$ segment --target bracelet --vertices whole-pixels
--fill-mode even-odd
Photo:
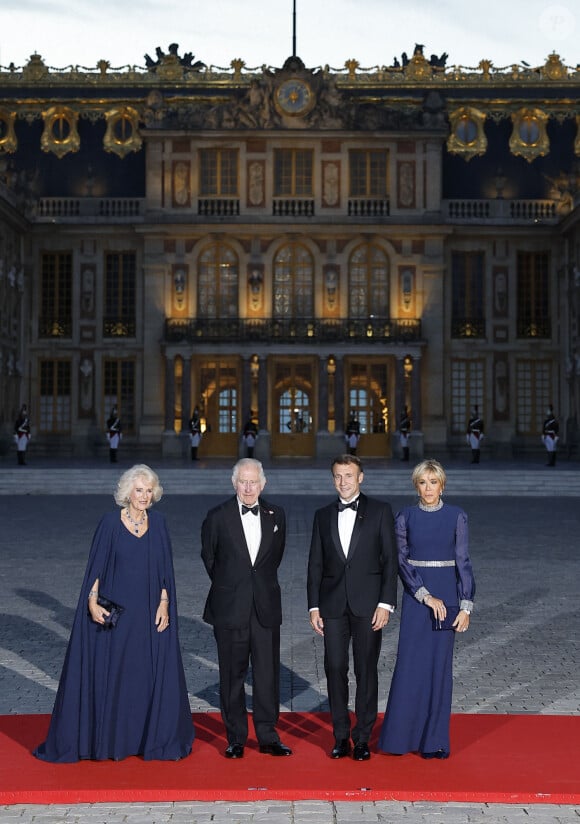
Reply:
[[[88,595],[89,598],[94,597],[98,597],[98,591],[94,590],[91,590]]]

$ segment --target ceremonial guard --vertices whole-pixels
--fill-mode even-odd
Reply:
[[[399,420],[399,439],[402,451],[402,455],[401,460],[407,462],[409,461],[409,442],[411,427],[411,418],[406,405],[405,406],[403,412],[401,412]]]
[[[471,463],[479,464],[480,460],[480,447],[484,437],[484,424],[483,419],[479,416],[478,407],[475,406],[468,423],[466,438],[468,444],[471,448],[472,454],[472,459]]]
[[[17,450],[18,465],[26,465],[26,452],[30,438],[30,422],[26,404],[23,404],[15,422],[14,431],[14,439]]]
[[[201,442],[202,437],[201,420],[200,412],[198,406],[196,406],[193,411],[192,415],[189,422],[191,451],[191,460],[194,461],[198,460],[198,448]]]
[[[246,450],[246,457],[250,458],[254,458],[254,449],[258,434],[258,425],[254,420],[252,410],[243,428],[242,440]]]
[[[117,452],[122,436],[122,426],[118,411],[117,406],[113,406],[111,413],[107,421],[107,438],[109,442],[109,454],[111,463],[117,463]]]
[[[357,446],[360,439],[360,425],[358,420],[356,419],[354,411],[352,411],[350,417],[345,429],[345,437],[348,454],[352,455],[356,455]]]
[[[547,466],[555,466],[556,462],[557,446],[559,439],[559,423],[554,415],[552,405],[550,405],[546,411],[547,416],[543,423],[542,440],[548,454],[548,459]]]

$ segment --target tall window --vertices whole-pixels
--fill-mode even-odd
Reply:
[[[298,243],[290,243],[281,248],[276,255],[274,262],[273,285],[273,316],[278,319],[285,318],[304,319],[313,317],[314,311],[313,279],[314,271],[314,263],[312,255],[307,248]]]
[[[386,253],[379,247],[369,242],[358,247],[351,256],[349,263],[349,318],[367,318],[372,315],[388,318],[390,313],[389,304],[389,263]]]
[[[275,366],[274,375],[274,384],[278,397],[278,412],[277,433],[286,435],[305,434],[311,433],[313,425],[312,412],[313,390],[313,365],[311,361],[278,361]]]
[[[236,255],[230,247],[220,243],[216,243],[206,248],[200,255],[198,266],[198,317],[207,319],[216,318],[237,318],[239,313],[238,280],[238,260]]]
[[[212,148],[210,149],[201,149],[199,153],[199,162],[200,170],[199,175],[201,196],[238,196],[238,149]]]
[[[458,359],[451,362],[451,386],[450,391],[451,413],[451,432],[456,435],[466,433],[470,412],[477,405],[481,414],[483,412],[485,393],[484,379],[485,373],[483,360],[468,360]]]
[[[235,361],[221,361],[207,361],[202,364],[200,371],[200,395],[204,400],[202,412],[212,430],[222,434],[230,434],[239,432],[238,409],[238,394],[239,376]]]
[[[517,337],[522,338],[547,338],[551,336],[549,289],[550,272],[549,271],[550,263],[549,252],[526,252],[520,251],[517,255]]]
[[[71,425],[71,363],[67,360],[45,360],[40,362],[40,416],[39,427],[42,432],[49,433],[69,433]]]
[[[309,149],[276,149],[274,153],[274,195],[288,197],[313,196],[313,152]]]
[[[105,283],[103,333],[105,337],[135,337],[136,333],[136,255],[134,251],[107,253],[105,257]]]
[[[452,337],[461,338],[475,337],[480,338],[485,336],[484,281],[484,268],[485,260],[483,252],[475,252],[453,251],[452,256],[452,308],[451,331]]]
[[[385,198],[388,193],[388,180],[387,176],[388,162],[388,153],[383,150],[349,150],[349,196],[354,197],[362,197]]]
[[[69,251],[59,253],[43,253],[41,263],[41,284],[39,330],[39,337],[59,337],[68,338],[72,337],[72,255]]]
[[[550,361],[522,360],[516,363],[516,399],[517,415],[516,419],[517,433],[523,435],[537,435],[541,434],[547,407],[553,402]]]
[[[131,360],[104,360],[103,365],[103,388],[104,420],[108,417],[113,406],[117,406],[124,433],[132,434],[135,430],[135,362]]]
[[[350,364],[347,409],[345,410],[347,421],[351,413],[359,423],[361,435],[381,431],[388,431],[389,421],[389,411],[387,401],[387,367],[385,363],[379,362],[364,363],[354,362]]]

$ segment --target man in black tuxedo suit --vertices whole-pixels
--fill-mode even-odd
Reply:
[[[260,497],[266,481],[261,462],[245,457],[234,466],[232,480],[236,494],[208,512],[202,526],[202,559],[212,582],[202,618],[213,627],[217,645],[220,677],[220,704],[228,742],[225,754],[226,758],[242,758],[248,733],[248,722],[244,685],[251,658],[253,674],[253,720],[260,752],[276,756],[291,756],[291,750],[280,742],[276,729],[279,711],[280,627],[282,620],[281,595],[277,572],[284,553],[286,528],[285,511]]]
[[[383,629],[396,605],[398,564],[392,511],[390,504],[369,498],[360,492],[364,472],[360,459],[352,455],[343,455],[333,459],[332,474],[339,499],[315,512],[308,567],[307,591],[311,625],[316,632],[324,637],[325,667],[335,743],[331,758],[343,758],[351,752],[351,723],[348,708],[348,684],[349,646],[352,640],[356,685],[355,711],[356,722],[352,730],[353,758],[359,762],[370,758],[368,743],[377,716],[378,694],[378,665]]]

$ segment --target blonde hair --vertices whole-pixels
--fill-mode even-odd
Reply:
[[[444,489],[446,482],[446,474],[441,464],[436,459],[426,459],[414,467],[411,478],[414,486],[417,489],[420,478],[429,473],[435,475],[435,476],[441,485],[442,490]]]
[[[128,505],[133,488],[138,478],[145,478],[152,489],[152,503],[157,503],[161,498],[163,494],[163,488],[156,473],[151,468],[144,464],[137,464],[124,472],[121,476],[118,482],[114,497],[116,504],[122,507]]]

